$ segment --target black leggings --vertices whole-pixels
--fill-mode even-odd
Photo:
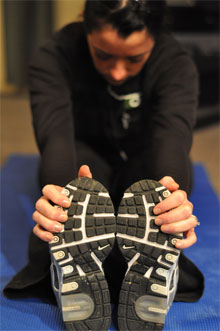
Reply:
[[[47,184],[49,175],[54,179],[51,183],[63,186],[67,185],[67,182],[77,177],[77,172],[80,166],[85,164],[89,166],[93,176],[93,178],[103,184],[109,192],[116,210],[126,188],[127,188],[134,183],[142,179],[150,179],[159,180],[157,170],[152,166],[151,157],[151,152],[146,150],[125,161],[121,158],[114,159],[109,162],[92,149],[88,144],[79,141],[75,143],[76,151],[76,162],[75,169],[67,170],[63,170],[63,174],[58,170],[59,166],[56,163],[48,166],[45,162],[43,157],[40,166],[40,176],[39,174],[40,183],[42,187]],[[184,172],[178,183],[181,184],[181,188],[189,193],[192,185],[192,166],[190,161],[188,158],[183,166]],[[47,156],[47,164],[51,158]],[[66,182],[64,178],[69,178]],[[163,175],[168,175],[164,173]]]

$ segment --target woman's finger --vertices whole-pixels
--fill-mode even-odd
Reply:
[[[54,238],[53,234],[45,230],[39,225],[37,224],[33,229],[33,233],[42,240],[48,242],[50,242]]]
[[[46,199],[51,201],[56,205],[58,205],[62,207],[67,208],[70,206],[70,201],[66,195],[62,193],[63,189],[62,187],[53,185],[46,185],[42,190],[43,195]]]
[[[37,201],[35,206],[37,211],[45,217],[49,219],[54,220],[61,222],[63,222],[67,220],[67,213],[61,208],[55,207],[57,206],[52,206],[47,199],[43,196]]]
[[[88,165],[82,165],[79,170],[78,173],[78,177],[87,177],[92,178],[92,174]]]
[[[179,221],[187,219],[190,217],[191,217],[193,210],[193,204],[190,202],[188,201],[183,204],[169,211],[159,215],[156,217],[155,222],[157,225],[168,224]]]
[[[196,243],[197,239],[197,237],[194,229],[195,228],[191,229],[185,233],[186,238],[182,239],[183,240],[179,240],[175,243],[175,247],[179,249],[184,249],[188,248],[194,244]]]
[[[178,190],[174,192],[164,200],[157,204],[154,208],[153,212],[157,215],[168,211],[181,205],[187,200],[187,196],[186,192],[181,190]]]
[[[36,210],[33,214],[33,220],[40,226],[46,230],[50,232],[61,232],[63,229],[63,225],[60,223],[53,220],[51,220],[41,214],[37,211]]]
[[[159,182],[171,192],[175,191],[179,188],[179,184],[175,182],[173,178],[169,176],[166,176],[162,178]]]
[[[188,231],[193,228],[197,226],[198,222],[196,217],[193,214],[191,217],[185,220],[180,221],[173,223],[167,224],[163,224],[161,227],[161,231],[163,232],[172,234],[184,232]]]

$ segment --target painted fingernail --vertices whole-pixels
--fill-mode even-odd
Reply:
[[[161,213],[161,209],[157,207],[155,207],[153,211],[155,215],[156,214],[160,214]]]
[[[63,225],[61,225],[55,224],[54,226],[54,230],[55,232],[59,232],[63,230]]]
[[[155,219],[155,224],[159,226],[163,224],[161,223],[163,223],[161,219]]]

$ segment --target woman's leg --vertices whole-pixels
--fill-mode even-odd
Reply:
[[[54,302],[54,296],[51,288],[49,270],[51,262],[47,243],[41,240],[32,233],[29,239],[28,258],[28,265],[17,274],[13,278],[6,286],[4,290],[5,295],[17,297],[24,296],[42,296]],[[104,159],[103,159],[85,143],[77,142],[76,145],[77,165],[78,169],[82,164],[88,164],[90,167],[94,178],[102,183],[109,188],[110,178],[110,173],[111,169]],[[45,165],[44,160],[41,160],[41,169]],[[56,173],[51,173],[51,178],[56,178]],[[52,167],[51,171],[55,172],[57,167]],[[58,175],[60,182],[62,180],[60,172]],[[47,183],[46,178],[40,178],[45,183]],[[47,171],[43,172],[41,170],[41,175],[47,173]],[[42,291],[42,285],[46,289]],[[73,176],[70,180],[75,178]],[[66,182],[62,185],[68,184]],[[48,292],[47,289],[51,289]]]
[[[118,206],[125,190],[132,184],[143,179],[150,179],[159,180],[157,170],[153,167],[151,167],[151,160],[150,153],[144,153],[143,156],[139,155],[126,162],[122,163],[119,168],[113,172],[117,174],[116,180],[112,180],[113,184],[111,188],[111,192],[116,210]],[[202,295],[204,288],[204,277],[198,268],[182,253],[179,260],[179,266],[180,274],[177,291],[176,298],[177,301],[191,301],[189,302],[197,301]],[[181,183],[181,187],[186,189],[188,194],[190,193],[192,187],[193,169],[189,158],[184,166],[186,172],[182,174]],[[113,250],[109,258],[117,265],[121,265],[121,270],[127,271],[122,261],[123,259],[117,245],[115,245],[115,250]],[[117,286],[120,291],[120,283],[123,278],[121,271]],[[109,279],[109,283],[113,282],[114,274],[112,274]],[[150,155],[148,160],[145,155]],[[117,296],[117,291],[114,292],[115,296]],[[115,275],[115,279],[117,279],[117,272]],[[107,258],[106,263],[109,262]],[[111,270],[110,268],[109,273],[110,275]]]

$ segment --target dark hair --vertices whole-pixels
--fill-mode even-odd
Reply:
[[[146,27],[152,36],[156,37],[165,27],[166,9],[166,0],[86,0],[84,12],[84,22],[87,35],[94,30],[98,30],[107,24],[111,24],[117,31],[121,37],[125,38],[135,31],[141,31]]]

